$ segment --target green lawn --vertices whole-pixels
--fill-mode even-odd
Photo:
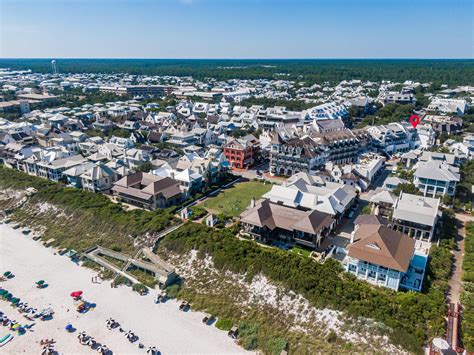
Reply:
[[[311,251],[305,248],[300,247],[296,246],[294,246],[291,250],[294,254],[303,256],[308,257],[310,256]]]
[[[254,197],[258,200],[261,196],[270,190],[272,185],[269,183],[264,184],[263,182],[255,181],[249,181],[236,184],[232,187],[224,190],[217,195],[206,200],[202,205],[205,208],[211,213],[222,213],[234,217],[240,215],[249,205],[252,197]]]

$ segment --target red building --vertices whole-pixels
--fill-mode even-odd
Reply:
[[[228,161],[232,167],[241,169],[245,169],[253,165],[258,157],[259,153],[259,141],[253,136],[249,135],[240,139],[234,139],[226,144],[224,147],[224,154]]]

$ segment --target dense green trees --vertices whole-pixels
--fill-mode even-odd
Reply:
[[[456,198],[460,204],[471,204],[473,196],[472,195],[472,187],[474,184],[474,160],[469,160],[462,165],[460,169],[461,177],[460,181],[456,187]]]
[[[463,311],[461,325],[461,337],[464,347],[469,351],[474,351],[474,222],[469,222],[466,227],[465,251],[463,261],[463,274],[462,278],[463,282],[463,291],[461,299],[463,307]]]
[[[414,80],[422,82],[434,82],[438,87],[442,83],[457,85],[468,85],[474,82],[474,60],[376,60],[371,59],[365,60],[354,59],[334,60],[330,59],[324,60],[304,59],[294,60],[197,60],[175,59],[60,59],[60,66],[61,72],[123,73],[151,75],[163,75],[192,76],[197,79],[214,78],[221,80],[236,78],[247,79],[268,79],[273,78],[303,81],[307,84],[339,81],[354,79],[375,81],[388,80],[401,82],[407,80]],[[7,67],[14,70],[21,69],[30,69],[35,72],[51,73],[50,59],[0,59],[0,67]]]
[[[379,125],[386,124],[394,122],[408,121],[411,114],[412,114],[414,107],[413,105],[388,104],[377,111],[375,115],[369,115],[364,118],[358,126],[359,128],[364,127],[368,125]]]

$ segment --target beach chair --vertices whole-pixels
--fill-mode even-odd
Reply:
[[[184,311],[188,310],[190,307],[189,303],[186,301],[184,301],[180,304],[179,309],[179,310]]]
[[[238,337],[239,332],[239,328],[237,326],[233,326],[229,331],[228,334],[228,336],[234,339],[237,339]]]
[[[202,320],[203,323],[207,325],[208,324],[212,323],[215,319],[215,316],[211,314],[206,314]]]

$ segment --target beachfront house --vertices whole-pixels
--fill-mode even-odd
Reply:
[[[63,172],[75,166],[83,164],[87,160],[80,155],[74,155],[63,157],[63,152],[59,151],[53,151],[42,150],[25,160],[26,171],[28,174],[44,178],[49,180],[59,182],[63,177]]]
[[[63,172],[63,176],[66,180],[67,186],[77,188],[82,188],[82,182],[81,175],[86,171],[90,169],[94,166],[94,163],[90,161],[86,161],[81,164],[77,165],[76,165],[68,169]]]
[[[89,168],[85,170],[80,176],[82,188],[85,190],[93,192],[107,192],[111,190],[112,185],[117,179],[117,174],[114,170],[107,166],[102,163],[94,164]]]
[[[441,216],[441,212],[439,210],[440,199],[438,198],[425,197],[401,192],[393,207],[392,221],[393,228],[414,238],[424,241],[431,241],[435,232],[438,220]]]
[[[297,244],[314,249],[319,247],[323,239],[328,233],[332,226],[333,220],[329,214],[317,211],[304,211],[274,203],[267,199],[261,200],[257,202],[253,198],[250,207],[240,215],[240,219],[244,227],[244,231],[252,236],[256,240],[267,243],[271,242],[282,243],[286,245],[293,245]]]
[[[355,189],[347,185],[325,181],[323,181],[320,177],[301,172],[290,178],[281,185],[273,185],[271,190],[262,197],[270,200],[273,203],[303,210],[314,210],[331,215],[336,224],[347,214],[354,202],[357,195]]]
[[[356,226],[351,235],[351,241],[347,248],[347,255],[342,262],[346,270],[359,278],[375,285],[386,287],[397,291],[402,288],[414,291],[421,291],[427,260],[427,256],[420,253],[415,252],[415,241],[407,235],[389,228],[389,220],[372,215],[363,215],[356,222]]]
[[[170,177],[163,177],[141,172],[137,172],[126,176],[114,183],[112,190],[114,194],[122,201],[129,204],[142,208],[153,210],[159,208],[166,208],[182,200],[183,195],[178,182]]]

